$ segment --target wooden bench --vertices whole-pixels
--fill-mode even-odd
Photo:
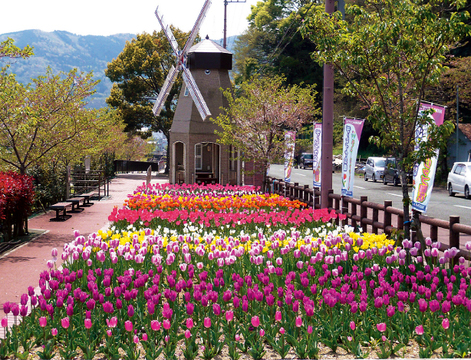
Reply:
[[[73,198],[67,199],[66,202],[68,202],[72,204],[72,210],[71,208],[70,212],[79,212],[84,210],[84,208],[80,206],[81,202],[83,205],[84,201],[84,198],[82,197],[75,197]]]
[[[91,206],[95,203],[91,202],[90,203],[90,198],[94,196],[97,196],[97,193],[95,192],[88,192],[90,193],[78,194],[74,195],[75,197],[79,197],[84,199],[82,206],[87,207]]]
[[[71,208],[73,207],[73,203],[69,202],[60,202],[50,206],[50,210],[51,209],[56,211],[56,216],[55,218],[51,218],[50,221],[64,221],[70,218],[72,216],[70,215],[66,215],[67,208]],[[60,214],[61,210],[64,213]]]

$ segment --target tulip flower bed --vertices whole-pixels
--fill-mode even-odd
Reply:
[[[156,186],[149,189],[139,187],[120,209],[116,208],[109,217],[113,224],[107,232],[100,231],[85,238],[76,231],[74,240],[65,245],[61,256],[64,261],[59,271],[52,260],[39,278],[40,296],[35,296],[33,286],[22,296],[20,305],[5,303],[4,312],[25,316],[20,324],[9,329],[0,346],[0,358],[28,356],[35,352],[40,357],[130,359],[211,359],[221,354],[227,359],[252,358],[256,360],[275,355],[279,358],[318,358],[330,351],[329,356],[342,353],[349,357],[371,357],[412,356],[407,350],[412,344],[419,345],[419,357],[438,357],[469,356],[471,349],[471,271],[461,257],[454,267],[450,262],[457,257],[458,250],[452,248],[441,255],[436,244],[427,239],[427,250],[405,239],[400,248],[384,235],[361,234],[346,226],[337,226],[331,222],[337,216],[324,210],[307,209],[299,202],[257,193],[252,188],[209,186]],[[32,309],[27,317],[29,303]]]

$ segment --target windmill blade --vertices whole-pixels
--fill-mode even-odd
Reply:
[[[191,33],[182,51],[183,55],[186,55],[188,51],[193,44],[198,33],[200,29],[201,25],[212,2],[211,0],[206,0],[200,13],[194,25]]]
[[[191,73],[186,67],[183,67],[183,79],[196,106],[203,120],[204,120],[209,116],[211,116],[211,113]]]
[[[163,15],[161,15],[157,6],[155,13],[155,17],[156,16],[158,21],[172,48],[175,55],[178,57],[180,50],[176,39],[173,34],[170,27],[166,25],[163,19]]]
[[[159,115],[166,100],[170,92],[173,85],[178,74],[179,70],[177,69],[172,65],[172,66],[163,85],[154,105],[153,110],[152,110],[155,116],[159,116]]]

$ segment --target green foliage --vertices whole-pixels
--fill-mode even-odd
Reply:
[[[92,80],[92,74],[78,74],[75,69],[66,74],[55,75],[49,70],[46,75],[33,79],[33,84],[24,85],[17,83],[14,75],[6,75],[0,76],[0,99],[4,105],[0,110],[0,160],[16,168],[19,172],[24,174],[29,167],[36,165],[47,155],[52,151],[76,140],[77,136],[88,131],[95,112],[85,109],[85,100],[93,91],[96,82]]]
[[[303,18],[313,8],[314,2],[302,0],[289,1],[281,0],[264,0],[258,2],[256,6],[252,6],[252,13],[248,16],[249,26],[247,31],[240,35],[235,44],[234,50],[235,66],[235,78],[236,84],[247,80],[256,74],[275,75],[284,75],[286,79],[286,84],[307,84],[312,85],[317,84],[316,91],[320,92],[322,84],[322,68],[316,63],[311,61],[311,54],[315,49],[315,45],[307,41],[303,40],[298,30]]]
[[[14,40],[10,38],[7,38],[7,40],[0,42],[0,58],[4,57],[13,58],[25,58],[29,57],[33,55],[33,48],[29,46],[27,46],[22,49],[14,45]]]

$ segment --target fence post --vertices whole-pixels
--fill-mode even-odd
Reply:
[[[384,232],[388,234],[389,236],[389,232],[386,231],[387,227],[390,227],[391,225],[391,221],[392,217],[388,210],[388,207],[392,207],[392,201],[390,200],[385,200],[384,203]]]
[[[356,204],[352,202],[351,205],[351,225],[355,230],[356,228],[358,223],[354,218],[356,217],[357,213],[357,206]]]
[[[346,217],[344,225],[348,224],[348,207],[349,203],[344,199],[347,197],[343,196],[341,198],[341,214],[343,214],[347,215],[347,219]]]
[[[367,230],[367,225],[365,229],[364,227],[363,229],[364,219],[367,219],[367,207],[362,204],[365,202],[367,202],[367,196],[361,196],[360,199],[361,204],[360,215],[360,224],[363,231],[366,232]]]
[[[329,189],[328,192],[328,210],[330,211],[334,209],[333,205],[333,201],[332,197],[329,196],[334,193],[334,190],[333,189]]]
[[[303,201],[307,204],[309,205],[309,185],[304,185],[303,196]]]
[[[460,221],[460,217],[458,216],[453,215],[449,217],[450,230],[449,228],[449,242],[450,248],[454,247],[458,249],[460,248],[460,243],[459,245],[460,239],[460,235],[459,231],[455,231],[453,228],[454,225],[459,223]],[[458,263],[458,259],[456,257],[452,259],[452,265],[454,265]]]

